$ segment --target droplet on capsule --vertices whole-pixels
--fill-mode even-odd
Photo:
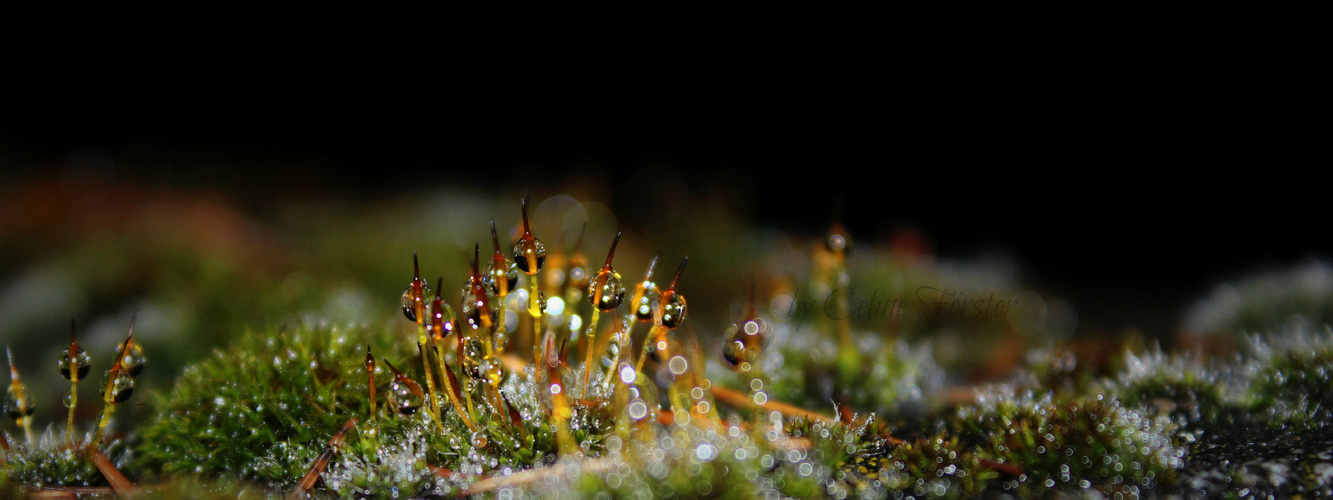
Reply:
[[[673,329],[681,325],[686,320],[686,299],[676,291],[678,281],[688,261],[688,256],[682,262],[669,287],[661,294],[653,311],[654,321],[669,329]]]
[[[483,341],[479,338],[475,336],[469,336],[464,339],[463,350],[464,357],[461,361],[464,372],[470,377],[476,380],[482,380],[484,377],[481,367],[485,347]]]
[[[409,416],[415,413],[422,403],[423,399],[423,394],[419,386],[416,382],[401,376],[397,376],[390,384],[389,389],[393,396],[394,400],[397,405],[395,409],[401,414],[405,416]]]
[[[658,301],[658,306],[655,310],[655,315],[662,325],[668,328],[674,329],[681,325],[686,319],[686,300],[681,294],[677,293],[673,290],[668,290],[662,294]]]
[[[548,299],[544,291],[538,291],[538,299],[537,301],[538,309],[542,311],[546,311],[548,303]]]
[[[133,391],[135,382],[133,377],[123,368],[119,370],[110,370],[117,371],[109,387],[106,383],[106,376],[104,376],[102,386],[104,391],[103,395],[103,399],[113,404],[121,404],[129,398]]]
[[[475,431],[471,436],[470,441],[473,447],[478,448],[485,448],[488,443],[488,440],[486,434],[480,431]]]
[[[619,273],[614,270],[611,265],[615,250],[622,233],[617,233],[616,237],[612,244],[605,264],[597,274],[595,279],[591,280],[588,286],[588,294],[590,302],[601,311],[608,312],[616,309],[623,301],[625,293],[625,288]]]
[[[146,362],[146,358],[143,353],[142,349],[138,343],[132,342],[129,348],[125,353],[124,357],[120,359],[120,363],[123,370],[129,374],[132,378],[136,378],[142,371]],[[124,342],[120,342],[117,347],[117,356],[124,348]],[[81,366],[80,378],[83,378],[83,373],[87,368]]]
[[[494,295],[506,295],[517,286],[518,276],[518,268],[514,261],[506,259],[501,268],[497,268],[496,262],[492,261],[488,263],[483,279],[483,283]]]
[[[634,317],[641,322],[649,322],[653,321],[653,306],[661,294],[655,283],[651,280],[654,268],[658,258],[654,257],[647,270],[644,280],[637,284],[631,302]]]
[[[449,335],[453,332],[455,319],[454,313],[452,309],[440,296],[438,291],[442,289],[442,277],[437,280],[437,290],[435,296],[427,310],[430,321],[426,326],[427,331],[436,341],[441,340]]]
[[[486,268],[484,276],[484,283],[491,292],[497,296],[504,297],[517,286],[518,276],[518,268],[516,262],[505,257],[501,249],[494,222],[492,219],[490,223],[494,247],[494,253]]]
[[[504,374],[502,362],[497,357],[490,357],[483,360],[480,367],[481,374],[483,379],[493,386],[499,384],[502,380]]]
[[[69,349],[63,350],[58,360],[58,369],[60,373],[65,379],[70,380],[72,371],[76,372],[77,376],[80,380],[85,378],[90,369],[90,356],[86,353],[82,347],[76,346],[77,350],[72,363]],[[120,352],[118,347],[117,353]]]
[[[35,408],[26,397],[21,397],[17,394],[13,385],[11,385],[6,395],[4,402],[4,412],[12,419],[16,420],[21,418],[30,416],[35,412]]]
[[[412,288],[410,284],[409,286],[403,293],[401,299],[402,312],[409,321],[415,322],[416,318],[414,312],[414,300],[412,297]]]
[[[419,315],[423,315],[426,307],[425,299],[431,292],[427,285],[420,277],[418,257],[415,251],[413,252],[414,270],[414,278],[409,284],[401,299],[402,310],[405,316],[411,321],[416,322]]]
[[[537,274],[545,260],[545,249],[543,244],[532,235],[527,212],[527,199],[522,200],[522,207],[524,230],[523,235],[513,248],[513,258],[520,270],[531,276]]]

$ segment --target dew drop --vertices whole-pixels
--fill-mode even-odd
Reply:
[[[82,347],[78,347],[75,356],[75,363],[77,363],[77,375],[80,380],[85,378],[90,369],[90,356],[86,353]],[[68,381],[71,377],[71,362],[69,349],[64,349],[58,359],[58,368],[61,375]]]

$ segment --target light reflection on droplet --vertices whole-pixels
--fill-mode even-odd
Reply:
[[[749,321],[744,324],[744,330],[747,335],[756,335],[759,331],[759,324],[755,321]]]
[[[583,321],[580,315],[576,314],[572,314],[569,322],[570,330],[576,332],[581,330],[582,325]]]
[[[761,391],[754,394],[753,399],[756,405],[762,405],[766,404],[768,399],[766,393]]]
[[[763,389],[763,381],[757,378],[751,380],[750,385],[751,390],[758,391]]]
[[[556,395],[560,394],[562,390],[562,388],[560,384],[551,384],[549,389],[551,393],[551,394]]]
[[[695,387],[691,389],[690,395],[694,399],[702,399],[704,396],[704,390],[700,387]]]
[[[620,378],[623,383],[627,384],[631,384],[637,379],[636,373],[633,367],[626,363],[622,363],[619,370]]]

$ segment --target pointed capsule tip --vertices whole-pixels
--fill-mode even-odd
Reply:
[[[139,314],[139,310],[137,310],[133,313],[127,337],[127,343],[133,336],[134,332],[134,328],[137,322],[137,318]]]
[[[671,284],[670,288],[674,289],[685,267],[688,262],[688,255],[683,260],[675,275]]]
[[[417,253],[414,249],[413,253],[414,273],[414,277],[418,279],[420,275],[419,270],[419,263]]]
[[[652,259],[647,269],[645,277],[645,281],[649,281],[653,274],[655,267],[656,263],[658,262],[659,256],[655,255]]]
[[[480,276],[479,265],[479,243],[474,243],[474,254],[472,262],[473,274],[478,277]]]
[[[528,199],[530,196],[529,192],[521,201],[522,216],[525,235],[531,235],[527,207],[528,203]]]
[[[495,251],[498,255],[502,252],[500,244],[498,239],[498,235],[495,224],[493,218],[490,221],[490,227],[492,235],[493,242],[495,249]]]
[[[623,233],[618,232],[611,245],[605,265],[608,268],[610,268],[615,251],[618,245],[618,243]]]

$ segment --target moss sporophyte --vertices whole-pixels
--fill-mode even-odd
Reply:
[[[808,251],[808,274],[755,273],[739,287],[716,286],[744,297],[716,341],[695,337],[711,330],[687,321],[686,294],[702,290],[710,260],[698,258],[690,276],[683,256],[667,287],[653,281],[656,257],[640,270],[645,276],[630,291],[613,264],[632,269],[634,233],[614,234],[601,268],[591,269],[582,255],[583,230],[574,245],[547,253],[523,199],[515,244],[506,248],[492,220],[489,257],[475,243],[454,310],[447,301],[443,277],[431,289],[421,272],[431,255],[414,253],[411,279],[399,299],[409,326],[374,328],[303,319],[294,326],[245,332],[211,357],[187,367],[169,391],[155,395],[151,418],[109,433],[115,409],[129,399],[145,360],[131,327],[101,383],[103,413],[85,434],[76,433],[77,386],[94,362],[72,335],[56,366],[70,384],[69,414],[37,437],[31,420],[40,410],[11,360],[11,380],[4,406],[16,434],[2,433],[1,494],[347,497],[572,496],[754,498],[1067,496],[1089,494],[1117,496],[1296,494],[1327,491],[1320,454],[1273,464],[1301,472],[1281,481],[1252,472],[1270,466],[1232,459],[1206,467],[1191,465],[1192,454],[1240,432],[1302,437],[1311,443],[1328,437],[1328,372],[1333,369],[1333,334],[1306,332],[1253,340],[1251,351],[1234,360],[1212,362],[1159,350],[1123,352],[1103,374],[1080,371],[1078,359],[1058,346],[1028,353],[1028,366],[1001,383],[967,388],[962,396],[945,397],[945,375],[928,342],[909,343],[899,335],[900,322],[874,332],[849,321],[851,305],[834,293],[828,306],[841,314],[816,315],[803,325],[787,313],[796,297],[853,286],[853,278],[874,280],[853,253],[847,233],[837,226]],[[717,293],[694,295],[695,323],[722,309],[707,299]],[[1240,480],[1234,483],[1210,482],[1215,473]],[[896,298],[908,298],[912,287],[899,286]]]

